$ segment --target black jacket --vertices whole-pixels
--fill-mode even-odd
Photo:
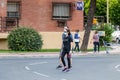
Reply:
[[[71,42],[73,42],[73,40],[70,36],[69,34],[67,37],[66,35],[63,39],[63,50],[67,51],[68,53],[70,51],[71,47]]]

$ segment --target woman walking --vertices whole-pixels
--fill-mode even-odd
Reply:
[[[71,48],[71,42],[73,42],[73,40],[70,35],[70,30],[67,30],[66,36],[63,38],[63,50],[61,56],[61,58],[64,68],[62,71],[69,71],[71,67],[71,56],[70,52]],[[65,55],[67,55],[67,59],[68,65],[67,67],[64,59]]]

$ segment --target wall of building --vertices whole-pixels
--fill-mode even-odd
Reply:
[[[40,33],[42,37],[43,42],[43,46],[42,49],[60,49],[61,48],[62,40],[61,38],[62,32],[40,32]],[[9,33],[0,33],[0,50],[3,49],[4,50],[8,50],[7,35],[8,37]],[[88,45],[88,49],[92,49],[93,47],[93,43],[92,36],[94,32],[92,31],[90,35]],[[83,39],[84,31],[81,31],[80,34],[81,39],[80,43],[80,47],[81,46]],[[74,34],[74,32],[71,33]]]
[[[21,16],[19,21],[19,25],[22,26],[32,27],[33,28],[42,34],[44,42],[43,48],[45,49],[45,48],[49,49],[60,48],[61,46],[61,36],[63,29],[63,27],[58,27],[57,21],[56,20],[52,20],[52,2],[60,2],[71,3],[72,5],[72,14],[71,12],[72,19],[68,21],[67,20],[67,24],[72,32],[76,30],[77,29],[81,30],[82,32],[83,30],[83,23],[84,25],[83,18],[83,11],[80,11],[76,10],[74,5],[76,1],[83,1],[81,0],[0,0],[0,16],[5,17],[6,17],[7,9],[7,1],[21,1],[21,6],[20,4],[21,11],[20,9]],[[0,49],[8,49],[7,46],[7,37],[8,33],[0,33]],[[4,2],[4,7],[3,5]],[[54,41],[53,39],[54,36]]]
[[[22,16],[21,14],[20,24],[21,26],[25,25],[23,26],[28,26],[32,27],[37,30],[40,31],[61,31],[64,29],[60,27],[57,27],[57,25],[58,25],[56,20],[52,20],[52,2],[68,2],[72,3],[72,19],[68,21],[67,20],[67,24],[73,32],[74,30],[78,29],[83,30],[83,11],[80,11],[76,10],[74,5],[76,1],[77,0],[22,0],[21,11]],[[83,0],[78,0],[81,1]]]
[[[0,0],[0,17],[6,17],[6,12],[7,0]]]
[[[75,31],[77,29],[81,30],[82,32],[83,28],[83,23],[84,25],[83,18],[83,11],[76,10],[74,4],[75,6],[75,2],[78,1],[83,1],[81,0],[0,0],[0,17],[3,16],[1,17],[6,17],[7,15],[7,1],[21,1],[20,10],[21,16],[19,21],[19,25],[21,26],[25,26],[32,27],[38,31],[50,31],[48,32],[55,31],[61,31],[64,29],[60,27],[58,27],[58,24],[56,20],[52,20],[52,2],[69,3],[73,4],[72,5],[71,10],[72,10],[71,15],[72,16],[71,20],[67,21],[67,25],[70,27],[71,31]]]

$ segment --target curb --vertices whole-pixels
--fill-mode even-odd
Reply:
[[[19,53],[0,53],[0,57],[59,57],[59,52],[29,52],[21,53],[23,52]],[[102,51],[99,53],[87,52],[73,53],[72,54],[73,57],[81,56],[92,55],[111,55],[112,54],[113,55],[117,55],[115,54],[120,55],[120,51],[109,51],[109,53],[107,54],[106,51]]]

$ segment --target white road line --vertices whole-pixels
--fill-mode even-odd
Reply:
[[[33,71],[31,72],[37,75],[39,75],[43,77],[49,78],[50,76],[43,74],[40,73],[36,71]],[[46,61],[42,62],[38,62],[29,64],[31,66],[35,66],[36,65],[48,63],[49,62],[44,62]],[[27,70],[32,70],[27,66],[25,66],[26,71]]]
[[[25,66],[26,71],[27,70],[29,70],[31,69],[27,66]]]
[[[33,72],[36,74],[44,77],[48,77],[46,78],[50,77],[50,76],[43,74],[37,72]]]
[[[118,70],[116,71],[120,71],[120,64],[118,65],[117,65],[114,67]]]
[[[68,80],[66,79],[60,79],[63,80]]]
[[[116,65],[115,68],[116,68],[120,67],[120,65]]]
[[[40,62],[38,63],[33,63],[28,65],[33,65],[44,64],[49,62]]]
[[[116,70],[120,72],[120,69],[118,69]]]

